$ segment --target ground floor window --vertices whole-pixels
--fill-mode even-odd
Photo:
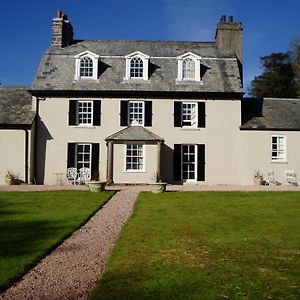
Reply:
[[[100,143],[68,143],[67,150],[67,168],[76,168],[78,172],[83,168],[89,168],[89,177],[92,179],[97,179],[99,176],[99,165]]]
[[[174,148],[173,164],[174,178],[175,181],[205,181],[205,144],[175,144]]]
[[[185,180],[195,180],[196,178],[197,161],[196,156],[196,145],[182,145],[182,179]]]
[[[127,144],[126,147],[126,171],[143,171],[144,169],[144,145],[142,144]]]
[[[274,136],[276,135],[272,136],[272,140],[271,144],[272,150],[272,161],[285,161],[286,159],[286,137],[284,136]]]
[[[89,168],[90,170],[91,164],[91,144],[77,144],[76,151],[76,161],[77,169],[84,168],[82,167]]]

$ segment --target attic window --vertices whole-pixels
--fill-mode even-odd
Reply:
[[[93,60],[89,57],[84,57],[80,59],[80,77],[93,77]]]
[[[180,81],[201,81],[200,74],[200,65],[201,57],[191,52],[182,55],[178,57],[177,56],[178,64],[178,76],[177,80]]]
[[[81,79],[91,79],[96,80],[98,76],[98,63],[99,55],[93,53],[89,51],[85,51],[75,56],[75,78],[76,80]]]
[[[149,56],[145,54],[138,51],[133,53],[126,56],[125,57],[126,61],[125,80],[129,80],[133,79],[138,80],[148,80],[148,74]]]

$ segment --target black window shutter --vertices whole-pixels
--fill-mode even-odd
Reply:
[[[91,168],[91,179],[94,180],[99,180],[99,143],[93,143],[92,146],[92,151]]]
[[[74,143],[68,143],[67,156],[67,168],[74,167],[76,167],[75,162],[75,150],[76,144]]]
[[[205,102],[198,102],[198,127],[203,128],[205,128],[206,124],[206,119],[205,106]]]
[[[174,127],[180,127],[182,126],[181,122],[182,108],[182,103],[177,101],[175,102],[174,103]]]
[[[182,149],[181,144],[174,144],[173,161],[173,167],[174,181],[180,181],[182,180],[181,175],[181,155]]]
[[[96,126],[100,126],[101,124],[101,101],[99,100],[94,100],[93,103],[93,125]]]
[[[145,101],[145,105],[144,120],[144,126],[152,126],[152,101]]]
[[[120,122],[120,126],[128,126],[128,101],[121,101],[121,107]]]
[[[198,154],[197,171],[197,181],[205,181],[205,145],[203,144],[198,144]]]
[[[77,125],[76,121],[77,107],[77,101],[75,100],[70,100],[69,103],[69,125]]]

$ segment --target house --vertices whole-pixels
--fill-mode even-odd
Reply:
[[[86,167],[90,169],[92,179],[99,175],[110,183],[151,183],[154,177],[159,177],[169,183],[237,184],[252,184],[253,170],[273,170],[281,183],[285,183],[285,171],[292,170],[296,173],[300,173],[299,152],[299,129],[298,122],[299,100],[243,99],[242,24],[224,16],[217,25],[215,42],[96,40],[74,40],[73,28],[67,16],[59,11],[52,24],[52,43],[43,56],[35,78],[30,89],[36,114],[34,125],[34,140],[32,152],[32,181],[39,184],[56,184],[69,167],[81,168]]]
[[[30,174],[30,165],[33,165],[33,151],[32,153],[33,145],[34,120],[35,114],[32,110],[32,95],[27,91],[28,87],[0,87],[0,144],[1,148],[0,163],[0,183],[4,183],[4,178],[8,171],[19,176],[21,180],[27,183],[31,181]]]

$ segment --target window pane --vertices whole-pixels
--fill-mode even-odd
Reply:
[[[143,170],[143,161],[144,163],[143,154],[143,145],[141,144],[127,144],[126,147],[126,170]]]

